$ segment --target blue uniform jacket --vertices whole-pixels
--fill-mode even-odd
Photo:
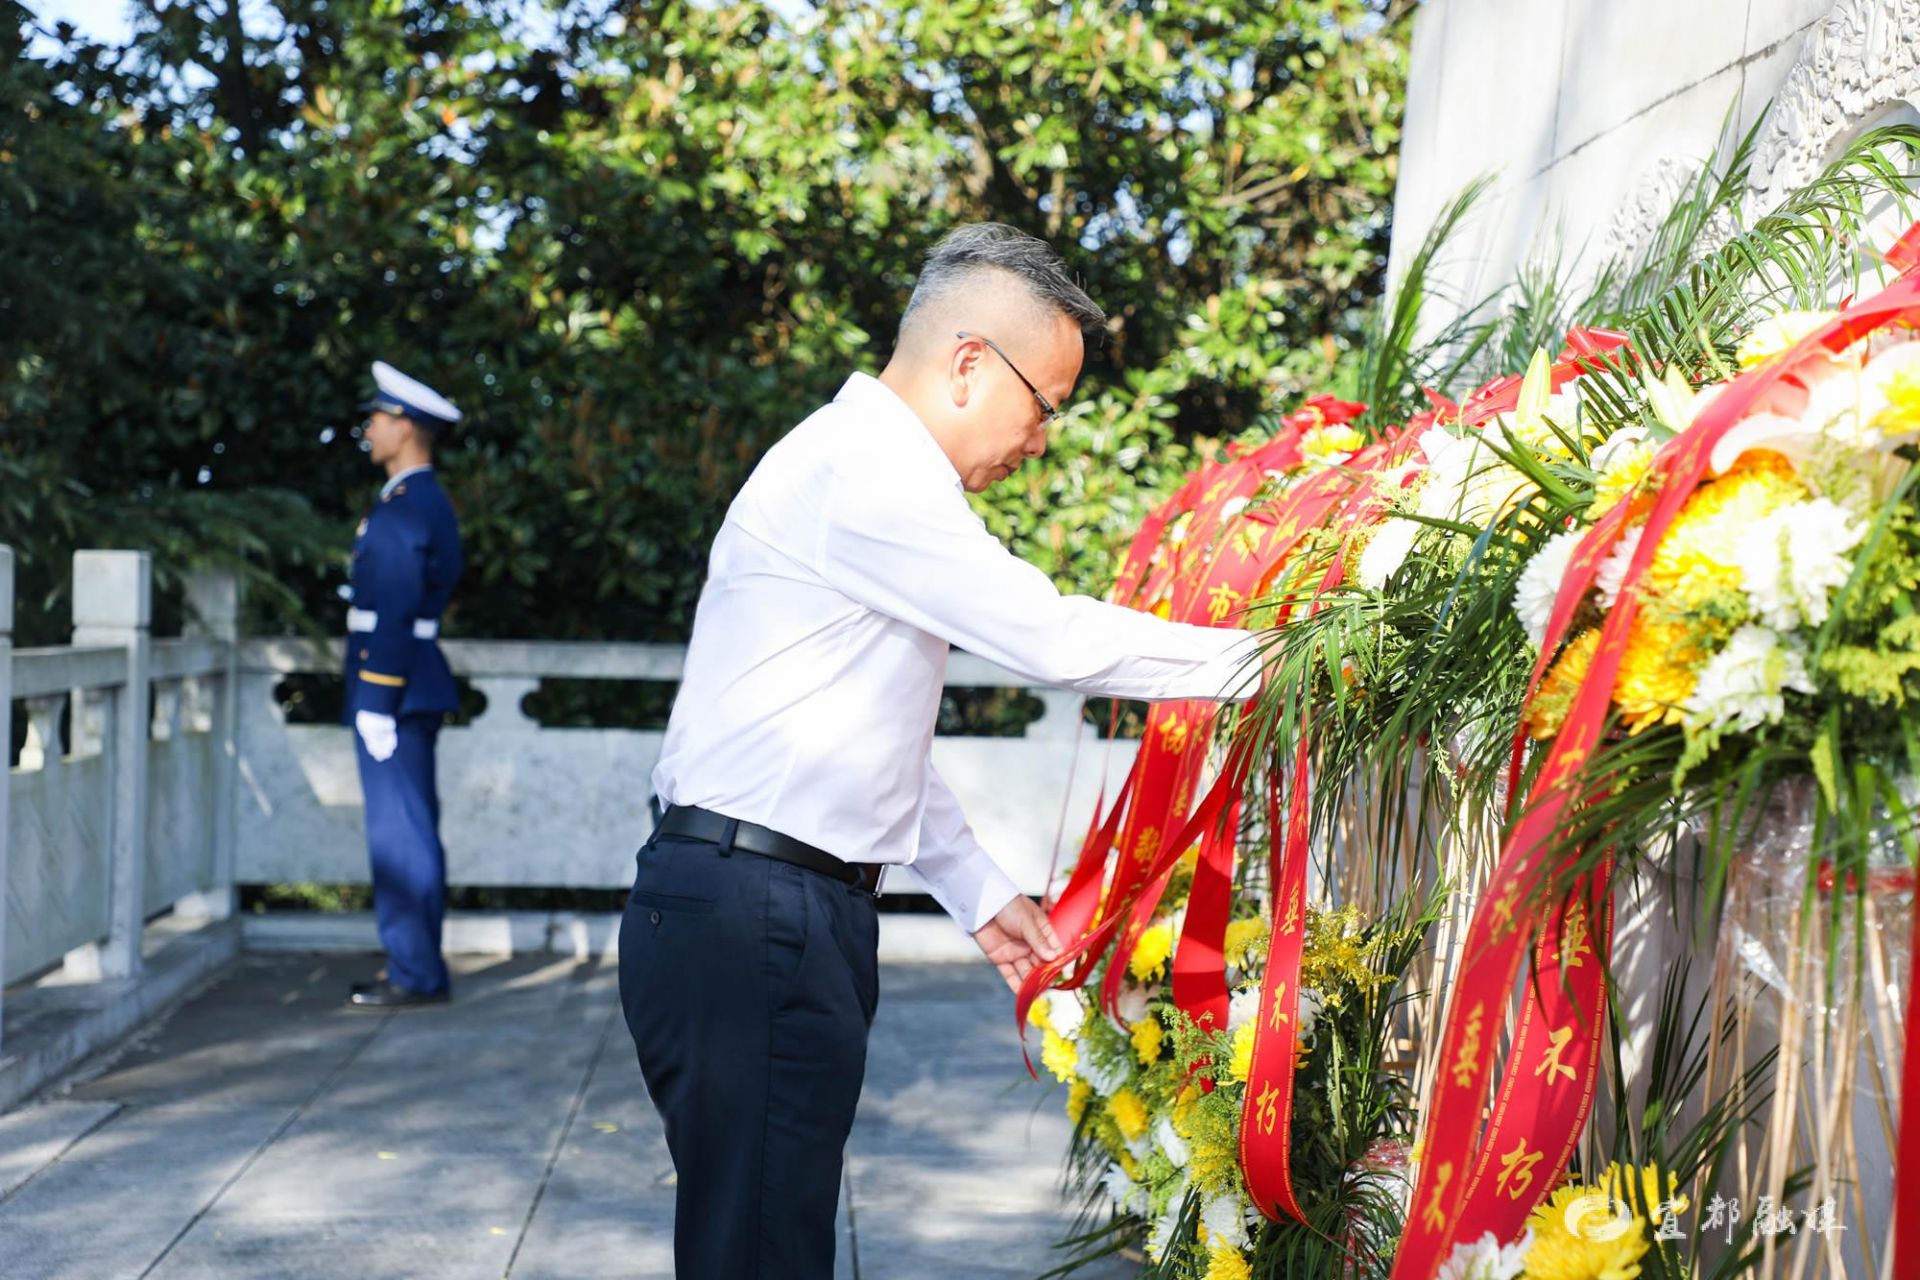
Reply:
[[[351,573],[352,604],[346,650],[344,719],[349,723],[360,709],[396,716],[453,711],[458,705],[458,689],[437,641],[438,623],[462,570],[462,554],[456,512],[430,469],[408,474],[381,497],[360,527],[354,543]]]

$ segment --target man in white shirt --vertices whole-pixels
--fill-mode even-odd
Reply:
[[[855,373],[836,396],[768,451],[734,502],[714,542],[680,689],[652,784],[666,812],[641,855],[620,941],[622,1003],[678,1171],[675,1253],[680,1280],[829,1280],[843,1149],[858,1101],[877,990],[875,897],[882,867],[910,863],[1011,985],[1059,950],[1045,917],[983,850],[929,757],[951,644],[1045,683],[1127,700],[1226,699],[1252,692],[1257,642],[1244,632],[1180,625],[1089,598],[1066,596],[989,534],[965,500],[1038,457],[1104,317],[1043,242],[994,223],[956,230],[933,249],[906,309],[894,355],[878,379]]]

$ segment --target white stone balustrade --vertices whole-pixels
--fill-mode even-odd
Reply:
[[[443,730],[438,751],[442,825],[451,882],[465,885],[618,888],[631,882],[633,854],[651,831],[649,778],[663,739],[658,729],[541,727],[521,707],[544,679],[677,682],[685,652],[679,645],[448,640],[444,647],[452,666],[488,700],[471,725]],[[353,741],[336,725],[288,724],[274,691],[287,674],[338,671],[339,644],[255,639],[241,645],[238,878],[242,883],[365,880],[366,858]],[[1059,832],[1070,846],[1085,829],[1104,774],[1115,783],[1132,762],[1132,742],[1103,743],[1080,718],[1078,695],[1037,688],[1045,712],[1021,738],[940,737],[934,745],[934,761],[961,799],[982,841],[1029,892],[1043,889]],[[1029,687],[1030,682],[963,653],[949,665],[949,687]],[[921,891],[910,873],[892,879],[888,892]]]
[[[232,577],[205,573],[190,580],[188,634],[168,640],[151,637],[151,562],[143,551],[84,551],[74,557],[73,642],[44,649],[12,649],[12,553],[0,546],[0,741],[12,742],[14,717],[24,717],[24,744],[0,794],[0,985],[55,972],[64,984],[131,979],[141,973],[143,928],[162,914],[181,921],[221,921],[233,912],[235,885],[284,882],[365,883],[367,868],[352,738],[341,725],[289,723],[275,692],[288,675],[339,671],[339,643],[240,638],[238,592]],[[487,700],[482,715],[442,733],[438,775],[451,883],[474,886],[620,889],[630,881],[633,854],[651,829],[649,777],[663,738],[659,729],[542,727],[522,703],[547,679],[678,682],[685,653],[678,645],[448,640],[449,661]],[[933,759],[963,801],[983,842],[1026,890],[1040,892],[1055,861],[1077,848],[1103,784],[1116,785],[1133,760],[1132,741],[1102,742],[1082,719],[1077,695],[1035,688],[1045,712],[1020,738],[938,737]],[[1028,687],[1030,682],[968,655],[953,656],[949,687]],[[924,892],[910,872],[889,878],[888,893]]]

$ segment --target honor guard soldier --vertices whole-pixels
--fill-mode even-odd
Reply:
[[[458,706],[456,683],[437,642],[440,619],[462,569],[461,544],[456,515],[433,470],[433,449],[462,418],[458,409],[439,393],[381,361],[372,366],[377,392],[362,408],[368,415],[363,431],[369,455],[388,475],[377,502],[359,526],[353,549],[345,667],[345,719],[355,730],[379,936],[389,962],[384,979],[353,987],[350,1003],[370,1008],[446,1002],[451,982],[440,950],[445,900],[445,858],[439,835],[434,748],[444,715]]]

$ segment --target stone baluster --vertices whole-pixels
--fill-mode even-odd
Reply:
[[[224,645],[225,665],[212,690],[211,731],[214,735],[214,768],[210,830],[214,846],[212,877],[208,888],[175,901],[176,917],[221,921],[234,913],[238,786],[238,716],[240,703],[239,640],[242,594],[238,577],[226,571],[200,571],[192,575],[187,582],[188,634],[208,637]],[[196,691],[196,702],[204,700],[205,689]]]
[[[78,647],[116,647],[126,654],[125,682],[113,693],[107,748],[112,754],[110,843],[109,932],[104,943],[89,944],[68,954],[65,967],[70,976],[91,980],[132,977],[141,970],[144,921],[145,842],[147,825],[151,618],[151,554],[134,551],[78,551],[73,558],[73,644]]]

